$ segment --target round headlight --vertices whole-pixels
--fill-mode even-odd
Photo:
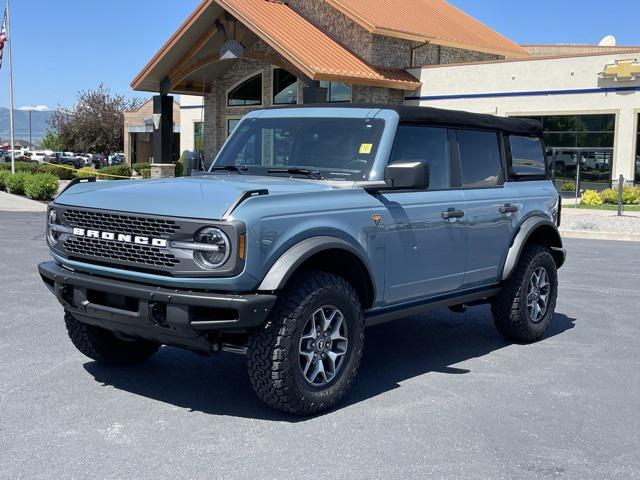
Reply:
[[[54,209],[49,211],[48,218],[46,233],[47,233],[47,239],[48,243],[52,246],[56,244],[58,240],[59,234],[50,227],[59,223],[57,213]]]
[[[220,229],[213,227],[208,227],[199,231],[195,237],[195,243],[202,244],[203,249],[198,249],[194,254],[194,259],[199,263],[201,267],[208,269],[216,269],[220,267],[229,259],[231,252],[230,242],[228,236]]]

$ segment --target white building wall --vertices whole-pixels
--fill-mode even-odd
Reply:
[[[181,119],[180,154],[186,150],[191,151],[195,151],[195,131],[194,127],[195,123],[203,121],[203,98],[199,96],[193,96],[181,95],[180,100],[180,107]]]
[[[506,116],[540,115],[595,114],[612,113],[616,115],[616,130],[612,176],[615,181],[621,173],[626,179],[633,180],[636,149],[637,118],[640,111],[640,79],[633,81],[618,81],[603,79],[599,76],[606,65],[614,63],[618,60],[640,58],[640,52],[631,53],[501,62],[495,63],[426,67],[412,71],[423,83],[420,95],[407,100],[407,104],[462,110]]]

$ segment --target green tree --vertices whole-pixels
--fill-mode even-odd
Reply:
[[[41,149],[48,150],[59,151],[63,148],[57,134],[50,130],[46,134],[41,143]]]
[[[114,94],[101,83],[97,89],[78,92],[76,104],[72,109],[60,108],[53,115],[51,119],[51,126],[57,133],[61,145],[67,150],[79,152],[104,153],[109,153],[122,151],[124,147],[124,111],[137,110],[144,102],[138,98],[128,99],[122,95]]]

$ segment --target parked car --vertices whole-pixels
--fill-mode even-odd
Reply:
[[[60,152],[56,152],[51,155],[47,155],[44,160],[49,163],[62,165],[66,165],[78,169],[80,169],[85,166],[84,161],[80,158],[73,156],[60,155]]]
[[[125,158],[124,153],[117,153],[109,156],[109,165],[120,165],[124,164]]]
[[[53,153],[52,151],[34,151],[32,152],[31,153],[31,160],[35,161],[42,164],[46,159],[46,156]]]
[[[290,414],[313,415],[336,406],[352,385],[362,356],[366,327],[445,306],[459,313],[474,305],[489,304],[499,333],[520,344],[542,339],[553,317],[558,289],[557,269],[566,261],[559,230],[561,204],[545,162],[540,122],[426,108],[381,106],[372,107],[274,108],[249,113],[229,137],[208,172],[192,177],[123,183],[116,188],[100,188],[86,179],[72,185],[49,206],[46,238],[55,260],[38,266],[43,281],[64,307],[66,327],[72,342],[85,355],[101,363],[122,365],[139,363],[156,353],[163,343],[209,354],[224,351],[246,354],[250,381],[257,395],[268,404]]]

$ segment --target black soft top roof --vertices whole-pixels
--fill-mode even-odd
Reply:
[[[428,123],[428,124],[489,129],[530,136],[542,136],[542,126],[540,122],[533,120],[503,117],[485,114],[480,114],[463,111],[442,109],[426,107],[380,104],[337,104],[305,104],[288,107],[270,107],[279,109],[286,108],[359,108],[392,110],[398,113],[401,123]]]

